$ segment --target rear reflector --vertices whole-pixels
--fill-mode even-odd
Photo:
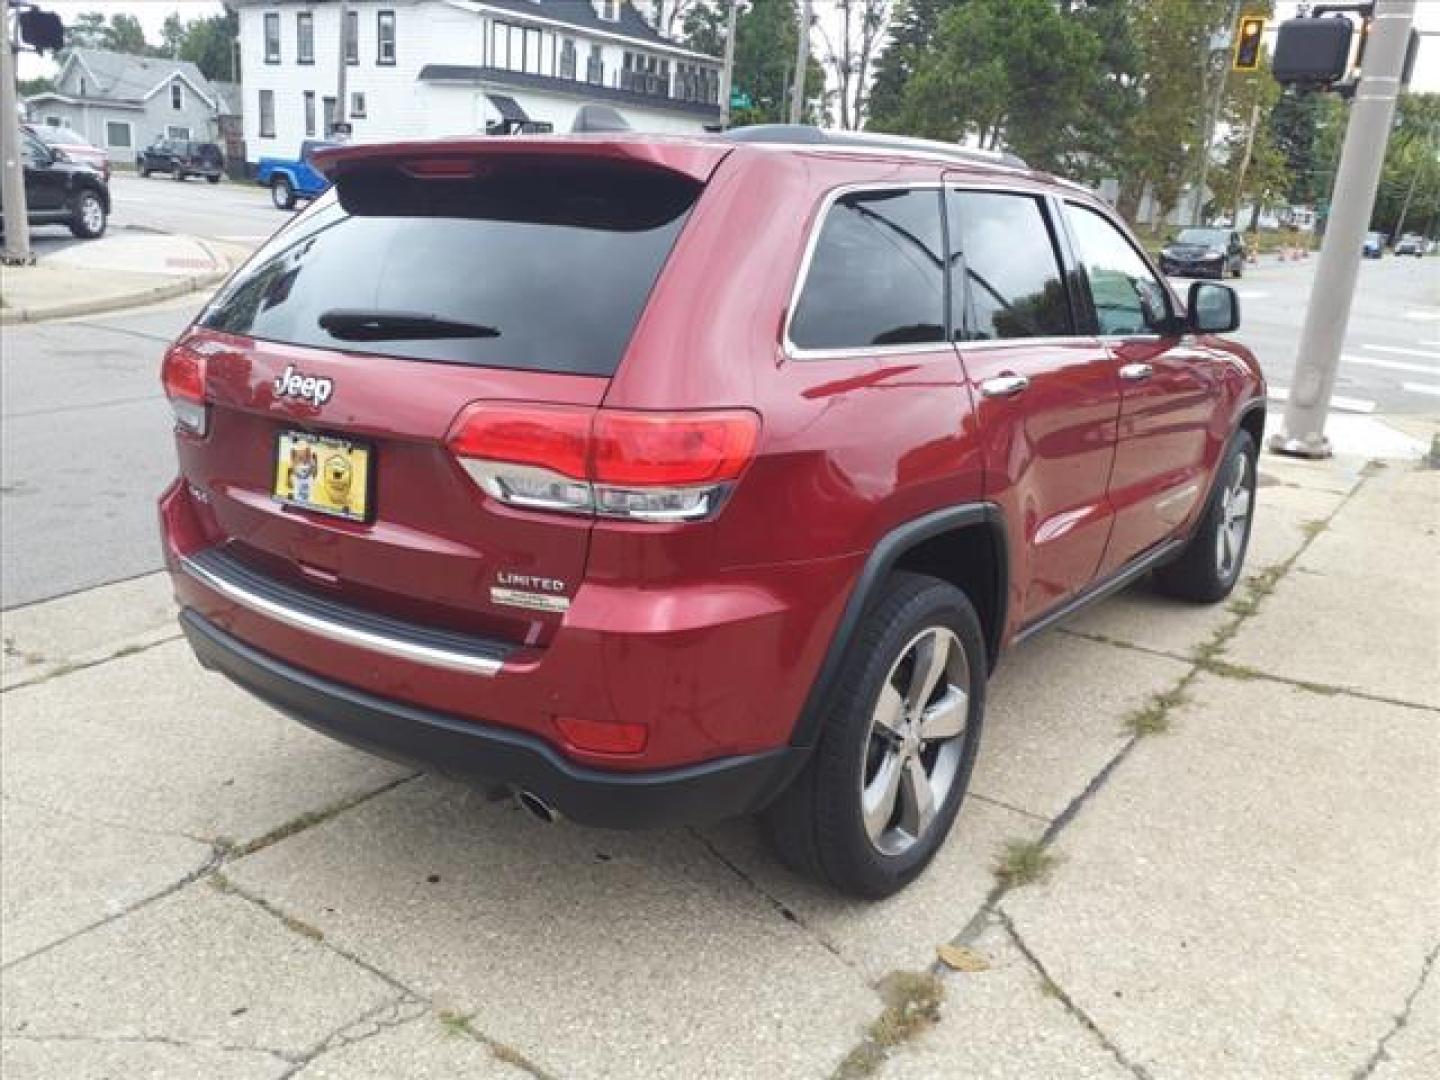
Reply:
[[[177,344],[168,350],[163,359],[161,376],[163,389],[171,404],[177,425],[187,431],[203,436],[208,427],[208,409],[205,403],[206,361],[204,356]]]
[[[743,410],[667,413],[632,412],[563,406],[501,404],[480,402],[461,412],[446,442],[480,486],[493,497],[515,506],[654,522],[694,521],[713,515],[754,454],[760,424],[756,414]]]
[[[629,722],[610,722],[568,717],[556,717],[555,722],[566,742],[573,748],[594,753],[621,754],[634,754],[643,751],[648,741],[648,728],[645,724]]]

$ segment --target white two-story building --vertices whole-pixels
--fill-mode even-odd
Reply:
[[[682,48],[657,33],[627,0],[350,0],[343,37],[337,0],[240,0],[246,158],[251,163],[266,155],[294,156],[305,138],[328,138],[336,121],[341,49],[346,64],[344,121],[351,125],[351,141],[373,141],[480,133],[506,134],[521,130],[571,131],[578,110],[586,104],[608,105],[636,131],[698,132],[719,122],[720,60]]]

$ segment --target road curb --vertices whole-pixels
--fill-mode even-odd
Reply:
[[[26,308],[0,308],[0,325],[17,325],[85,315],[108,313],[146,305],[192,293],[223,281],[232,270],[228,266],[222,269],[179,279],[163,285],[149,287],[135,292],[105,298]]]

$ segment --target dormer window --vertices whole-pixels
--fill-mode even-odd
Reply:
[[[597,0],[596,6],[598,16],[605,21],[618,22],[620,17],[621,0]]]
[[[184,107],[183,84],[178,80],[171,82],[170,91],[170,97],[172,109],[181,111]]]
[[[84,76],[79,76],[79,95],[82,99],[87,96],[87,82]]]

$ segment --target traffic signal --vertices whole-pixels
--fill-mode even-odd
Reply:
[[[1281,24],[1277,34],[1271,68],[1273,77],[1283,85],[1294,85],[1328,88],[1344,77],[1349,66],[1349,57],[1354,29],[1350,20],[1342,17],[1310,18],[1290,19]]]
[[[1255,71],[1260,67],[1262,49],[1261,49],[1266,20],[1264,16],[1243,16],[1239,21],[1233,57],[1232,68],[1236,71]]]

